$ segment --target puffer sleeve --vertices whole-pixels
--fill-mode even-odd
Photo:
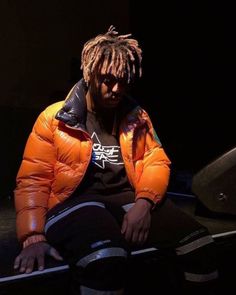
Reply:
[[[50,111],[47,109],[40,114],[35,123],[27,141],[24,152],[22,161],[16,179],[16,188],[14,192],[16,213],[16,224],[17,236],[20,241],[23,242],[28,238],[35,236],[34,240],[44,240],[43,235],[45,221],[45,217],[48,207],[48,201],[50,194],[52,182],[54,178],[54,165],[56,160],[54,144],[53,143],[53,117]]]
[[[165,194],[168,186],[170,173],[170,165],[171,163],[165,151],[162,146],[160,141],[154,129],[150,118],[147,113],[143,111],[141,116],[145,119],[147,128],[146,132],[145,141],[145,152],[142,160],[137,163],[136,171],[139,171],[139,175],[136,187],[136,198],[146,198],[150,200],[155,204],[159,203],[161,201]]]

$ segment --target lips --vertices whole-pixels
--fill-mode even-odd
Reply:
[[[110,97],[110,100],[119,101],[120,101],[121,97],[118,95],[114,96],[114,95]]]
[[[112,98],[112,97],[108,99],[107,99],[105,103],[105,104],[108,108],[109,106],[112,107],[116,107],[119,103],[121,99],[119,98],[121,97],[116,97]]]
[[[118,97],[114,98],[111,98],[109,101],[109,103],[116,104],[120,102],[120,98]]]

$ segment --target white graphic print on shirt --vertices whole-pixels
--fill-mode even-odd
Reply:
[[[92,163],[103,169],[105,169],[105,164],[106,162],[111,164],[114,165],[123,165],[123,161],[119,162],[119,160],[118,156],[120,151],[120,147],[118,146],[106,146],[102,145],[96,133],[94,132],[93,132],[91,137],[93,140],[93,148]]]

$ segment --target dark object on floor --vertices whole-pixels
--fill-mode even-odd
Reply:
[[[193,178],[192,185],[192,189],[193,193],[197,196],[204,206],[214,213],[234,215],[236,216],[236,185],[235,181],[236,175],[236,148],[233,148],[209,164],[197,173]]]

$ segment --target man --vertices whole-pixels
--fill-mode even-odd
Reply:
[[[39,115],[27,142],[22,163],[17,176],[17,186],[15,192],[15,201],[17,216],[17,231],[18,237],[23,246],[23,250],[16,259],[14,267],[22,272],[31,273],[36,261],[39,270],[43,270],[46,253],[58,260],[64,259],[70,266],[77,290],[82,294],[122,294],[125,283],[125,273],[127,258],[132,249],[141,249],[146,247],[173,248],[181,261],[186,281],[197,283],[214,280],[218,275],[213,266],[205,260],[206,249],[214,244],[206,228],[175,208],[164,196],[168,185],[170,162],[155,132],[148,114],[128,95],[128,86],[141,76],[141,67],[142,53],[137,41],[129,35],[120,35],[112,25],[106,34],[101,34],[87,42],[84,46],[81,59],[81,67],[83,71],[83,79],[74,86],[64,101],[53,104]]]

